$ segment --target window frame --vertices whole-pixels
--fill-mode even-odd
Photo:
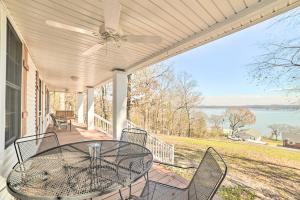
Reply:
[[[7,149],[14,141],[20,137],[21,133],[21,115],[22,85],[22,69],[23,71],[22,62],[22,48],[23,44],[9,20],[7,17],[6,43],[6,81],[5,88],[6,86],[5,99],[5,149]],[[8,115],[15,115],[11,116]]]

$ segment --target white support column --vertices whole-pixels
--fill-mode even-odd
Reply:
[[[84,116],[83,101],[83,93],[81,92],[80,91],[77,95],[77,105],[76,107],[77,111],[78,123],[82,123],[80,124],[84,123]]]
[[[59,95],[59,110],[65,110],[65,93],[64,92],[60,92]]]
[[[120,70],[116,70],[114,71],[113,82],[113,138],[116,139],[120,139],[121,133],[123,128],[125,128],[127,123],[127,111],[126,113],[127,105],[127,76],[125,72]]]
[[[92,87],[88,87],[87,90],[87,129],[89,130],[94,129],[94,88]]]

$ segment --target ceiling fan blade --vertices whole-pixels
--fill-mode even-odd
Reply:
[[[104,17],[105,29],[106,31],[115,33],[119,31],[119,23],[120,19],[121,7],[120,0],[103,0]]]
[[[84,56],[88,56],[92,54],[104,46],[104,44],[99,43],[95,45],[88,49],[81,54]]]
[[[63,29],[71,31],[80,33],[92,36],[96,36],[99,35],[95,32],[90,30],[86,30],[81,28],[69,25],[54,21],[50,20],[46,20],[46,24],[49,26],[61,29]]]
[[[133,43],[160,43],[162,41],[161,37],[157,36],[138,35],[126,35],[122,37],[122,40],[125,41]]]

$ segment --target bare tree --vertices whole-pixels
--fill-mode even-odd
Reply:
[[[293,38],[286,40],[281,38],[273,40],[273,41],[263,45],[265,53],[261,55],[257,58],[256,62],[252,63],[252,67],[250,71],[250,75],[257,83],[261,84],[265,84],[273,86],[280,86],[280,88],[289,92],[300,93],[300,38],[299,34],[294,34]],[[294,11],[282,16],[272,25],[272,29],[273,27],[279,25],[284,25],[284,27],[290,27],[291,31],[295,31],[299,30],[300,26],[300,9],[293,10]]]
[[[194,137],[207,136],[205,116],[196,108],[200,105],[202,98],[195,81],[188,74],[184,73],[177,75],[175,73],[171,68],[169,64],[161,63],[136,72],[128,76],[128,90],[127,115],[129,119],[139,126],[153,133],[161,133]],[[110,95],[109,87],[105,88],[98,88],[96,92],[96,98],[95,111],[101,115],[107,113],[109,119],[111,115],[110,110],[111,107],[109,93]]]
[[[107,107],[106,102],[107,90],[106,85],[105,85],[101,87],[101,94],[102,110],[103,116],[106,120],[108,118]]]
[[[179,98],[181,99],[181,103],[179,107],[180,109],[184,109],[186,113],[188,126],[187,133],[188,136],[191,137],[192,117],[192,111],[195,107],[199,106],[202,100],[201,95],[197,89],[197,85],[196,82],[191,79],[191,76],[186,73],[183,73],[178,76],[178,90]]]
[[[206,121],[205,119],[207,118],[206,114],[199,111],[194,114],[193,133],[193,137],[205,137],[209,136],[208,134]]]
[[[255,123],[256,122],[256,118],[254,114],[247,108],[228,108],[226,111],[225,115],[228,120],[230,124],[230,128],[232,131],[232,133],[233,135],[239,132],[241,128],[242,128],[246,125],[250,125]]]
[[[286,125],[280,124],[274,124],[270,125],[267,127],[271,129],[271,135],[270,137],[271,139],[275,137],[276,140],[278,140],[279,135],[280,137],[281,131],[285,126]]]
[[[254,79],[260,83],[267,83],[273,85],[283,85],[286,87],[285,89],[296,91],[300,91],[299,83],[300,79],[300,40],[298,41],[294,40],[293,42],[280,43],[276,43],[270,44],[266,54],[261,55],[257,62],[253,63],[254,67],[251,74]]]
[[[212,115],[209,117],[209,121],[212,125],[212,127],[218,130],[220,130],[223,122],[224,120],[224,116],[222,115]]]
[[[140,113],[142,120],[138,120],[137,124],[142,125],[144,129],[149,129],[153,126],[158,126],[154,124],[157,123],[157,117],[158,107],[160,107],[160,101],[159,101],[161,93],[162,86],[162,82],[166,81],[165,77],[171,70],[169,66],[162,63],[163,64],[156,65],[139,71],[133,74],[131,78],[131,99],[133,106],[138,113]]]
[[[96,88],[95,91],[95,112],[99,115],[108,120],[110,120],[112,116],[112,97],[111,99],[112,91],[112,84],[110,83],[106,84]]]

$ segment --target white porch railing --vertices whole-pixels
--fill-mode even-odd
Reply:
[[[169,144],[161,140],[150,134],[148,134],[147,141],[147,148],[153,153],[154,159],[159,161],[169,163],[174,164],[174,146],[173,144]]]
[[[154,159],[163,162],[165,162],[173,164],[174,162],[174,146],[173,144],[169,144],[159,139],[153,135],[149,133],[148,132],[147,143],[147,148],[153,153]],[[132,122],[128,120],[127,121],[127,127],[130,128],[139,128],[137,125]]]
[[[127,128],[140,128],[138,126],[131,121],[129,120],[127,120]]]
[[[155,160],[159,161],[173,164],[174,162],[174,146],[173,144],[169,144],[159,139],[153,135],[149,133],[148,132],[147,143],[147,147],[153,154]],[[96,130],[98,130],[104,133],[112,136],[112,123],[104,118],[100,116],[95,114],[94,118],[94,122]],[[132,122],[128,120],[127,121],[127,127],[130,128],[140,128]]]
[[[104,118],[96,114],[94,114],[94,121],[95,129],[100,131],[104,133],[112,136],[112,123]]]

